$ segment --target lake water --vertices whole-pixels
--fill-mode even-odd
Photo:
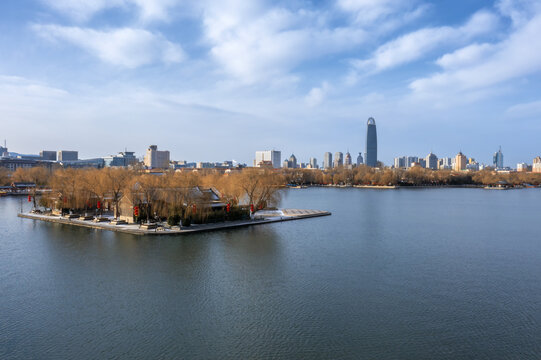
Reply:
[[[17,218],[20,198],[0,198],[0,359],[165,358],[216,359],[541,359],[541,189],[494,191],[478,189],[413,189],[383,190],[311,188],[286,191],[282,207],[329,210],[331,216],[208,233],[166,237],[142,237]]]

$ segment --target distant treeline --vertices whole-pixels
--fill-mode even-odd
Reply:
[[[524,184],[541,185],[541,173],[528,173],[522,172],[500,173],[490,170],[457,172],[450,170],[434,170],[418,167],[414,167],[407,170],[386,168],[381,170],[360,165],[352,169],[342,168],[319,171],[300,169],[290,169],[284,172],[288,184],[297,185],[308,185],[312,184],[321,185],[350,185],[411,186],[443,186],[472,185],[496,185],[503,181],[511,185],[520,185]]]
[[[275,169],[247,168],[226,173],[222,170],[208,169],[188,170],[180,172],[167,171],[162,175],[149,174],[141,170],[133,170],[121,168],[87,169],[64,169],[50,170],[40,167],[26,169],[20,168],[11,174],[4,169],[0,169],[0,184],[7,185],[13,182],[32,182],[43,188],[48,188],[62,192],[69,186],[75,189],[85,189],[94,194],[104,192],[104,188],[119,188],[121,192],[137,183],[150,183],[156,187],[214,187],[230,202],[237,204],[241,198],[247,197],[249,203],[270,202],[276,193],[267,194],[269,188],[291,185],[387,185],[415,186],[476,185],[495,185],[502,181],[512,185],[520,185],[524,184],[541,185],[541,173],[522,172],[498,173],[492,170],[455,172],[451,170],[433,170],[416,167],[408,169],[376,169],[361,165],[352,169],[342,168],[326,170],[298,169]]]

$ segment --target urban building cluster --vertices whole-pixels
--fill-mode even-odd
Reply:
[[[166,150],[158,150],[157,145],[150,145],[146,152],[143,160],[143,164],[146,169],[152,170],[156,169],[159,170],[172,169],[176,170],[189,169],[224,169],[241,168],[246,167],[246,164],[240,164],[232,160],[228,160],[221,162],[188,162],[184,160],[170,160],[170,152]]]
[[[19,168],[31,168],[37,166],[43,166],[49,168],[57,167],[72,168],[93,168],[116,167],[132,167],[139,166],[151,170],[159,171],[169,169],[198,169],[209,168],[228,169],[247,166],[244,164],[239,164],[233,161],[213,162],[201,162],[171,161],[169,151],[158,150],[157,145],[150,145],[145,154],[142,161],[135,156],[135,152],[126,151],[120,152],[116,155],[111,155],[103,157],[86,159],[79,159],[78,151],[59,150],[59,151],[44,150],[37,154],[22,154],[14,152],[9,152],[7,147],[4,143],[4,146],[0,146],[0,167],[6,168],[11,171],[15,171]]]
[[[366,143],[364,158],[360,151],[354,163],[351,155],[348,150],[345,155],[341,152],[334,152],[334,161],[332,152],[326,152],[323,157],[323,161],[321,169],[329,169],[342,167],[352,169],[354,166],[365,165],[372,167],[378,167],[377,152],[377,135],[376,126],[374,118],[370,117],[367,122]],[[285,168],[320,169],[317,158],[311,157],[308,163],[299,162],[294,154],[287,159],[281,162],[281,151],[273,150],[267,150],[263,151],[256,151],[253,166],[256,167],[279,168]]]
[[[541,172],[541,157],[537,157],[533,159],[533,164],[519,163],[515,170],[508,166],[504,166],[504,155],[500,147],[498,151],[494,153],[492,163],[488,165],[477,162],[474,158],[465,156],[461,151],[454,157],[445,157],[439,158],[431,152],[426,157],[410,156],[403,156],[394,158],[394,162],[393,167],[399,169],[408,169],[414,167],[419,167],[436,170],[439,169],[445,169],[457,171],[477,171],[489,168],[499,172],[509,172],[513,171],[524,172]]]
[[[29,168],[37,166],[43,166],[51,168],[55,166],[65,167],[80,168],[90,167],[99,168],[117,166],[121,166],[125,167],[135,165],[138,161],[133,152],[120,152],[116,155],[112,155],[99,158],[83,159],[79,159],[78,151],[64,150],[54,151],[48,150],[44,150],[37,154],[22,154],[13,152],[9,152],[7,146],[0,146],[0,166],[8,169],[14,171],[18,168]]]

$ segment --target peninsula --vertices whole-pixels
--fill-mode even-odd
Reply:
[[[277,209],[281,196],[283,178],[269,169],[247,169],[233,173],[221,173],[173,172],[156,174],[140,170],[120,168],[90,169],[59,169],[51,173],[39,168],[20,171],[27,182],[28,201],[32,203],[32,210],[27,213],[20,212],[19,217],[56,223],[143,235],[150,234],[181,234],[270,223],[329,215],[331,213],[321,210]]]

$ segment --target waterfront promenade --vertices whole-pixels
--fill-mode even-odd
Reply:
[[[91,220],[71,219],[67,217],[30,213],[19,213],[18,216],[24,218],[62,224],[96,229],[113,231],[138,235],[174,235],[226,229],[295,220],[331,215],[330,212],[318,210],[292,209],[280,209],[278,210],[264,210],[255,212],[252,219],[248,220],[230,221],[207,224],[193,224],[187,227],[159,225],[154,229],[148,229],[138,224],[113,224],[108,221],[100,222],[95,222]]]

